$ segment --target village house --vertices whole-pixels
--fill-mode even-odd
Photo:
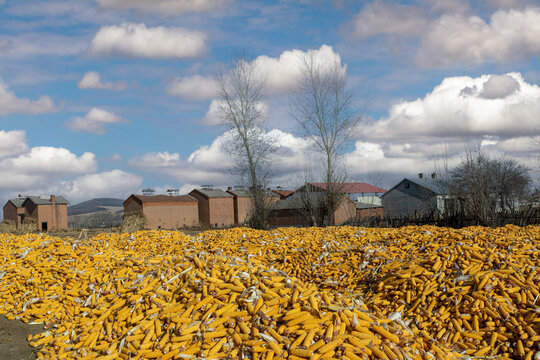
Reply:
[[[137,195],[133,194],[124,201],[124,214],[127,215],[136,213],[140,213],[144,215],[146,219],[145,228],[150,229],[174,229],[183,227],[194,226],[199,223],[198,202],[194,197],[187,195],[172,196],[170,195]]]
[[[198,200],[198,211],[200,224],[207,226],[214,227],[229,226],[235,224],[234,207],[234,195],[220,189],[206,187],[199,189],[195,189],[190,192],[189,195]]]
[[[345,194],[352,200],[359,203],[369,204],[381,206],[382,205],[380,196],[386,192],[386,190],[364,182],[348,182],[344,183],[338,183],[334,184],[338,192]],[[326,183],[307,183],[296,191],[297,192],[307,191],[314,192],[322,192],[326,191],[327,185]]]
[[[249,190],[241,189],[233,189],[232,187],[228,187],[227,193],[233,195],[234,215],[234,224],[239,225],[244,225],[248,223],[251,214],[253,209],[251,194]],[[270,205],[276,201],[279,200],[279,195],[276,193],[269,190],[265,191],[266,199]]]
[[[9,200],[4,207],[4,219],[13,221],[18,228],[27,218],[34,218],[37,224],[37,230],[41,231],[56,230],[64,230],[68,228],[67,206],[69,203],[64,197],[53,195],[44,195],[40,196],[33,196],[21,197]]]
[[[385,217],[412,217],[435,216],[444,213],[450,199],[448,189],[444,182],[438,179],[434,172],[428,177],[421,172],[417,178],[405,178],[381,196]]]
[[[277,189],[275,190],[271,190],[280,197],[280,200],[282,200],[286,199],[294,193],[294,191],[290,190],[281,189]]]

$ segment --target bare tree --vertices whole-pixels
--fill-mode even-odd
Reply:
[[[268,197],[265,190],[269,182],[271,163],[270,159],[274,149],[273,142],[263,128],[265,116],[262,101],[265,95],[265,87],[266,81],[258,69],[256,61],[249,62],[244,58],[238,58],[229,71],[222,71],[217,75],[218,97],[218,107],[219,115],[223,125],[227,127],[232,137],[230,144],[230,153],[235,165],[235,172],[241,176],[243,184],[248,188],[252,199],[252,211],[249,222],[251,226],[264,229],[267,225],[268,207],[269,209]]]
[[[494,225],[498,214],[507,211],[514,212],[521,201],[525,196],[530,182],[528,174],[528,169],[513,159],[504,157],[497,159],[493,159],[484,154],[480,150],[474,151],[468,149],[464,160],[455,168],[451,172],[451,184],[452,194],[457,197],[459,208],[463,216],[473,217],[480,225]]]
[[[317,56],[315,52],[309,52],[301,57],[301,69],[302,73],[298,92],[292,97],[289,109],[289,114],[299,125],[304,136],[310,138],[314,143],[318,151],[323,155],[326,189],[322,200],[316,202],[322,207],[318,213],[325,214],[321,225],[333,225],[334,219],[334,214],[343,198],[343,192],[340,186],[346,179],[344,166],[340,159],[343,150],[351,138],[361,118],[353,111],[352,96],[347,84],[345,71],[338,62],[331,64],[325,64]]]

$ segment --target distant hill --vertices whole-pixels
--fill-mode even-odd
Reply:
[[[68,216],[78,215],[91,213],[105,211],[110,211],[115,212],[119,210],[123,209],[123,200],[114,198],[96,198],[74,205],[68,206]]]

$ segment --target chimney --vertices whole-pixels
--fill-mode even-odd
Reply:
[[[431,174],[431,178],[434,179],[438,178],[437,177],[436,173],[435,172]]]
[[[55,195],[51,195],[50,198],[51,203],[53,203],[54,205],[55,201]]]
[[[418,176],[421,180],[422,179],[424,178],[424,174],[423,173],[419,173]]]

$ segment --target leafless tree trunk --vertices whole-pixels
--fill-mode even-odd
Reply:
[[[274,148],[272,140],[263,129],[265,116],[262,102],[265,95],[265,80],[259,70],[255,61],[250,62],[243,58],[239,58],[233,63],[233,67],[228,71],[222,71],[217,75],[219,110],[219,114],[223,125],[227,127],[233,136],[230,144],[231,154],[235,164],[235,172],[240,175],[244,184],[249,189],[252,199],[252,213],[249,221],[251,226],[258,228],[265,228],[267,224],[268,211],[269,205],[266,187],[269,182],[271,163],[270,159]]]
[[[317,57],[315,52],[309,52],[301,57],[302,75],[298,92],[292,97],[289,112],[290,116],[298,123],[304,136],[308,137],[313,140],[318,151],[323,155],[326,189],[324,198],[319,203],[323,210],[324,218],[321,225],[334,225],[334,214],[338,207],[343,196],[341,185],[345,179],[343,165],[340,161],[340,154],[352,136],[360,121],[360,117],[353,110],[352,95],[348,88],[345,71],[339,63],[325,64]]]

